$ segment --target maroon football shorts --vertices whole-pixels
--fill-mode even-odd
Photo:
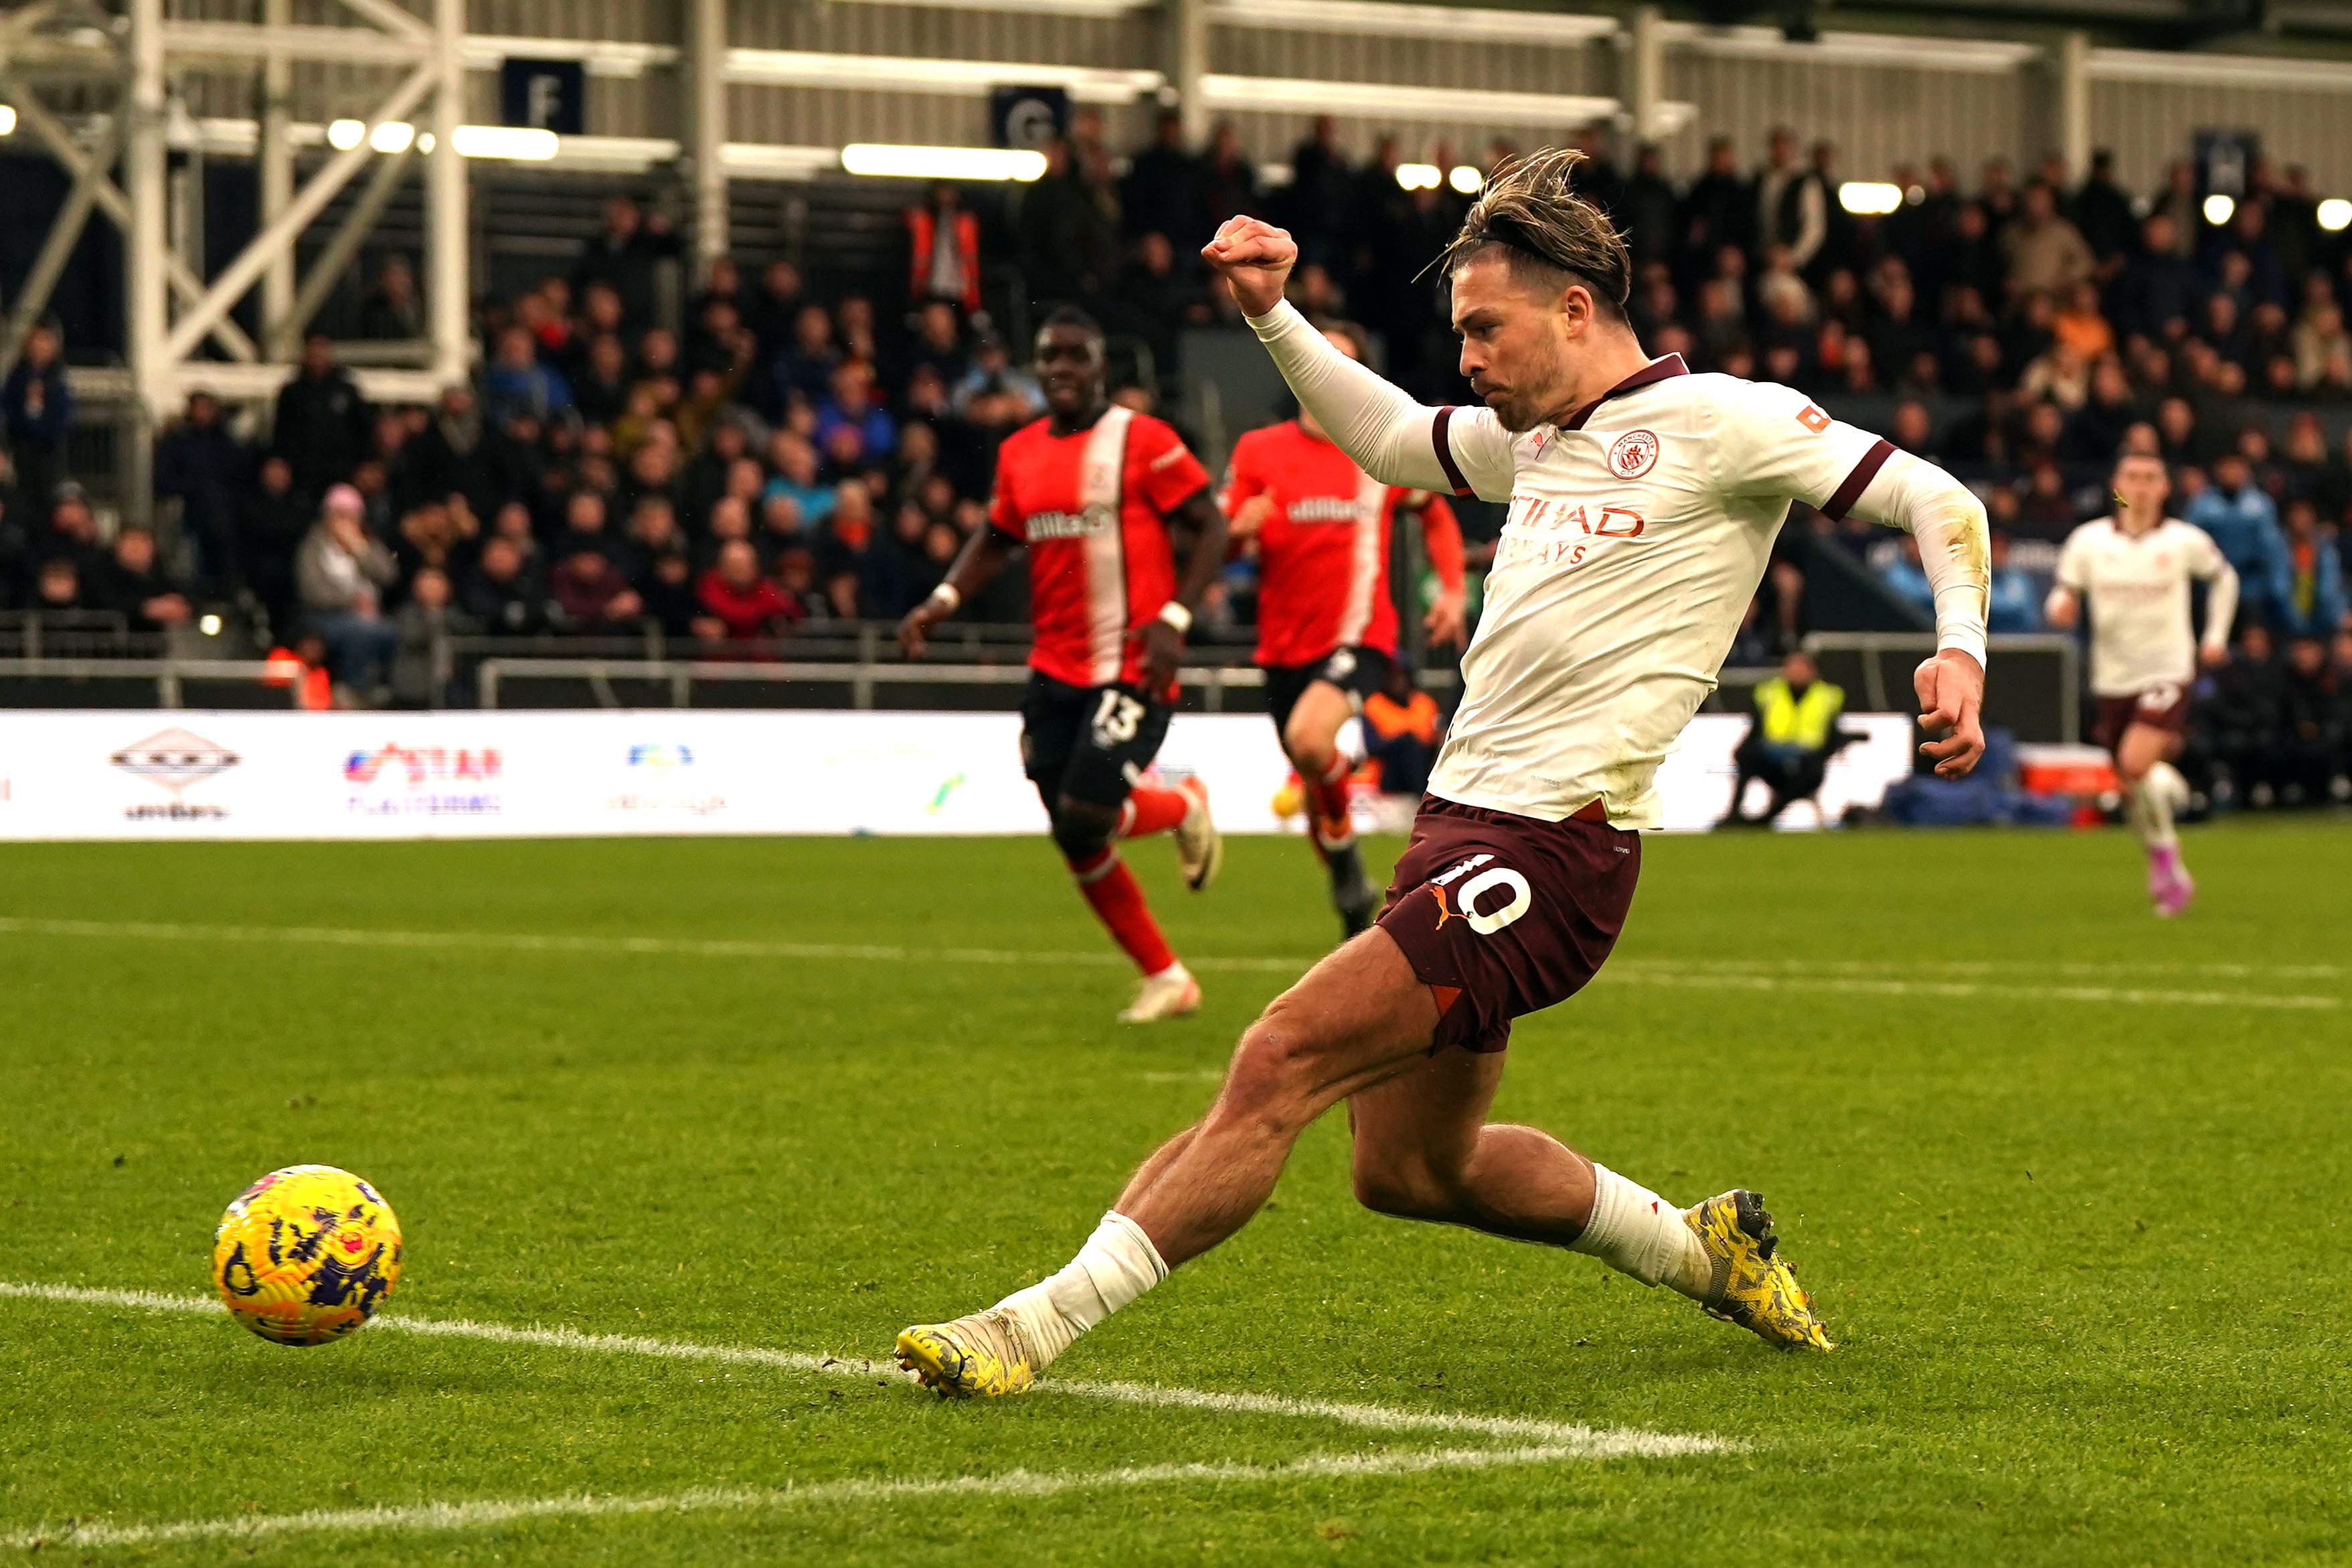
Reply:
[[[1481,1053],[1505,1050],[1513,1019],[1558,1004],[1581,988],[1598,971],[1620,934],[1639,877],[1640,835],[1608,826],[1597,801],[1566,821],[1553,822],[1423,796],[1409,845],[1397,863],[1380,925],[1400,946],[1420,980],[1430,987],[1442,1012],[1433,1049],[1456,1044]]]
[[[2123,696],[2098,695],[2095,734],[2098,743],[2112,751],[2119,746],[2126,729],[2132,724],[2145,725],[2176,735],[2185,732],[2189,705],[2189,689],[2183,685],[2167,682],[2151,685],[2136,694]]]

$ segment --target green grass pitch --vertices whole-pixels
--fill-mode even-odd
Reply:
[[[1764,1191],[1843,1350],[1791,1358],[1579,1257],[1374,1217],[1352,1206],[1338,1115],[1303,1140],[1268,1213],[1076,1347],[1054,1374],[1095,1390],[954,1406],[856,1369],[374,1326],[330,1348],[273,1347],[212,1312],[0,1294],[0,1561],[1045,1563],[1241,1562],[2341,1563],[2352,1536],[2343,1263],[2352,1161],[2352,841],[2342,822],[2310,821],[2192,833],[2200,904],[2171,925],[2148,916],[2135,849],[2118,833],[1655,839],[1619,956],[1584,997],[1520,1025],[1497,1114],[1536,1122],[1682,1202],[1738,1184]],[[1208,995],[1198,1018],[1138,1031],[1112,1021],[1130,985],[1042,841],[862,841],[0,848],[0,1283],[206,1295],[210,1231],[227,1198],[274,1166],[318,1160],[362,1172],[397,1207],[410,1251],[389,1315],[847,1358],[886,1355],[898,1327],[982,1306],[1067,1259],[1143,1153],[1201,1110],[1238,1030],[1330,935],[1302,844],[1237,841],[1217,888],[1187,897],[1160,844],[1129,852]],[[1541,1436],[1563,1424],[1714,1440],[1709,1451],[1608,1457]],[[1234,1408],[1101,1396],[1108,1382],[1250,1396]],[[341,1528],[293,1516],[382,1509]]]

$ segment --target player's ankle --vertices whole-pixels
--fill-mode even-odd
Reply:
[[[1147,1234],[1133,1221],[1114,1211],[1108,1212],[1070,1264],[1045,1280],[1010,1295],[993,1308],[1017,1323],[1034,1369],[1042,1371],[1079,1336],[1166,1278],[1168,1270]]]
[[[1649,1286],[1664,1284],[1695,1300],[1704,1300],[1712,1287],[1713,1268],[1701,1241],[1684,1219],[1681,1210],[1644,1187],[1594,1162],[1592,1166],[1595,1189],[1593,1207],[1583,1232],[1570,1246],[1570,1249],[1589,1254]]]

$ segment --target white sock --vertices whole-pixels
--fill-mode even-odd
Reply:
[[[2164,776],[2179,777],[2167,764],[2157,763],[2138,781],[2126,787],[2126,816],[2147,847],[2152,850],[2169,846],[2177,841],[2172,811],[2171,779]]]
[[[1695,1300],[1704,1300],[1712,1285],[1713,1263],[1676,1206],[1594,1161],[1595,1198],[1591,1220],[1569,1249],[1593,1256],[1651,1287],[1665,1283]]]
[[[1082,1334],[1166,1278],[1169,1270],[1146,1233],[1133,1220],[1110,1210],[1070,1264],[1047,1279],[1008,1296],[992,1310],[1007,1314],[1019,1324],[1033,1357],[1033,1369],[1041,1371]]]

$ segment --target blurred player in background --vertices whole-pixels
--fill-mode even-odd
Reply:
[[[1910,529],[1936,592],[1938,650],[1914,676],[1939,773],[1964,775],[1978,760],[1990,562],[1983,506],[1949,476],[1822,412],[1790,388],[1688,371],[1677,356],[1649,360],[1624,314],[1632,271],[1623,237],[1569,184],[1578,153],[1547,151],[1491,179],[1441,262],[1477,408],[1425,407],[1335,349],[1283,296],[1297,251],[1289,235],[1250,217],[1229,219],[1205,250],[1306,410],[1375,480],[1510,502],[1477,632],[1464,660],[1465,695],[1377,925],[1321,960],[1245,1031],[1208,1113],[1147,1159],[1069,1266],[987,1310],[899,1334],[898,1359],[943,1394],[1015,1393],[1087,1330],[1238,1229],[1265,1201],[1297,1137],[1328,1107],[1348,1102],[1355,1191],[1374,1210],[1588,1253],[1648,1285],[1664,1284],[1777,1345],[1831,1348],[1755,1192],[1734,1188],[1684,1209],[1533,1127],[1487,1124],[1513,1019],[1574,995],[1608,956],[1632,903],[1643,830],[1662,820],[1654,770],[1712,686],[1793,499]],[[1726,1102],[1656,1107],[1696,1127],[1768,1092],[1759,1084],[1725,1084]],[[962,1250],[977,1239],[930,1207],[921,1229]]]
[[[2200,528],[2164,515],[2170,486],[2165,464],[2154,455],[2126,454],[2119,459],[2113,479],[2116,512],[2077,527],[2063,546],[2045,612],[2053,627],[2072,628],[2088,598],[2092,644],[2092,690],[2097,705],[2096,739],[2111,750],[2123,789],[2128,819],[2147,848],[2148,896],[2159,916],[2178,915],[2194,896],[2194,883],[2179,855],[2173,814],[2189,797],[2186,782],[2170,762],[2180,751],[2197,667],[2225,664],[2239,592],[2238,578],[2211,538]],[[2202,643],[2192,630],[2191,580],[2209,583]]]
[[[1399,506],[1419,510],[1429,557],[1442,588],[1423,623],[1432,641],[1458,643],[1465,632],[1464,550],[1454,512],[1440,497],[1370,479],[1303,407],[1296,418],[1246,433],[1235,443],[1221,499],[1234,542],[1255,541],[1260,570],[1256,662],[1265,669],[1267,705],[1283,747],[1305,786],[1311,842],[1328,871],[1331,899],[1349,937],[1369,927],[1380,896],[1363,872],[1349,813],[1347,787],[1353,762],[1337,746],[1340,727],[1382,685],[1397,651],[1398,619],[1390,584],[1390,539]],[[1334,350],[1360,362],[1364,348],[1352,327],[1337,325],[1324,330]]]
[[[1141,782],[1165,736],[1177,694],[1176,670],[1193,607],[1225,557],[1226,520],[1212,501],[1205,471],[1168,423],[1108,402],[1103,332],[1085,313],[1065,308],[1048,317],[1038,335],[1034,365],[1048,413],[1006,439],[1000,450],[988,527],[976,531],[931,596],[903,618],[898,635],[910,658],[923,653],[928,632],[992,578],[1014,549],[1026,546],[1034,636],[1023,711],[1023,765],[1047,808],[1053,837],[1086,900],[1144,977],[1135,1001],[1118,1016],[1129,1022],[1151,1021],[1191,1012],[1200,1002],[1199,985],[1170,948],[1115,841],[1172,832],[1182,874],[1195,892],[1215,877],[1223,852],[1200,779],[1167,789]],[[1185,565],[1179,580],[1171,534],[1183,542]]]

